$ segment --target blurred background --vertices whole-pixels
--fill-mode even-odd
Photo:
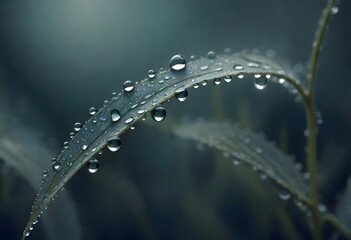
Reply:
[[[228,46],[234,52],[255,49],[264,55],[269,50],[274,50],[276,55],[294,65],[305,66],[308,62],[314,33],[326,1],[310,0],[283,1],[279,0],[224,1],[180,0],[176,1],[92,0],[28,1],[0,0],[0,139],[0,159],[0,239],[19,239],[26,224],[43,170],[49,167],[51,158],[58,155],[75,122],[83,122],[89,118],[88,110],[91,106],[100,107],[105,99],[110,99],[112,91],[121,91],[123,82],[128,79],[138,81],[145,78],[148,70],[167,66],[171,56],[180,53],[186,56],[204,56],[211,50],[220,53]],[[68,183],[65,193],[69,206],[61,198],[50,207],[58,211],[46,217],[54,223],[50,226],[39,224],[31,235],[31,239],[262,239],[311,239],[305,215],[297,209],[291,201],[283,202],[278,197],[278,190],[268,181],[262,181],[256,173],[244,166],[236,167],[221,154],[178,139],[170,132],[159,131],[157,126],[167,127],[167,120],[159,124],[137,123],[136,129],[123,135],[123,146],[117,154],[105,152],[100,157],[100,169],[94,176],[83,169]],[[349,105],[351,98],[351,51],[349,45],[351,41],[351,1],[342,0],[337,3],[339,11],[331,19],[321,53],[316,83],[317,107],[322,114],[323,122],[319,129],[320,183],[321,199],[332,212],[335,207],[351,173],[351,113]],[[305,128],[303,106],[283,88],[271,84],[263,91],[256,91],[251,81],[232,81],[229,87],[208,87],[194,93],[190,90],[188,100],[183,103],[172,101],[166,104],[167,118],[179,121],[185,116],[192,118],[202,117],[219,121],[228,119],[259,132],[264,132],[269,140],[275,141],[283,150],[295,156],[298,161],[303,161],[305,139],[303,132]],[[37,162],[36,169],[30,169],[32,163],[29,159]]]

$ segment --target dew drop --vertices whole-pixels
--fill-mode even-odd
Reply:
[[[69,142],[65,141],[63,145],[65,149],[67,149],[69,145]]]
[[[89,114],[92,116],[96,114],[97,110],[95,107],[91,107],[89,110]]]
[[[255,89],[262,90],[267,86],[267,78],[263,77],[259,74],[256,74],[255,77],[254,86],[257,88]]]
[[[232,81],[232,76],[230,75],[228,75],[224,77],[224,81],[228,83]]]
[[[179,88],[175,90],[175,95],[178,100],[182,102],[183,101],[185,101],[188,95],[188,91],[183,87]]]
[[[207,85],[207,81],[205,79],[202,83],[203,86],[206,86]]]
[[[150,70],[149,69],[148,74],[149,79],[153,79],[156,75],[156,72],[154,70]]]
[[[131,92],[134,88],[134,83],[132,81],[128,80],[124,82],[123,87],[124,91],[127,92]]]
[[[166,117],[166,111],[164,107],[157,107],[155,108],[151,111],[151,115],[154,121],[159,122],[163,121]]]
[[[216,53],[213,51],[209,51],[207,55],[208,58],[211,59],[215,59],[216,57]]]
[[[237,77],[240,79],[243,79],[244,78],[244,74],[243,73],[239,73],[238,75],[237,73]]]
[[[98,171],[99,167],[99,161],[96,159],[92,159],[88,161],[87,166],[89,172],[92,173],[96,173]]]
[[[111,118],[112,122],[114,122],[118,121],[121,117],[121,116],[120,112],[116,109],[112,109],[111,112]]]
[[[219,85],[221,83],[221,79],[219,78],[215,78],[214,81],[215,85]]]
[[[193,85],[194,90],[195,89],[199,88],[199,84],[197,83]]]
[[[208,69],[208,66],[206,65],[204,65],[200,67],[201,71],[202,69],[203,71]]]
[[[171,59],[169,63],[171,69],[175,71],[183,70],[186,66],[186,62],[185,58],[181,55],[174,55]]]
[[[284,78],[280,78],[278,82],[281,84],[285,83],[285,79]]]
[[[134,121],[134,118],[132,117],[130,117],[125,120],[125,124],[128,124]]]
[[[53,170],[58,171],[61,169],[61,165],[58,161],[54,161],[56,162],[53,162],[52,166]]]
[[[88,146],[85,144],[83,145],[82,146],[82,150],[86,150]]]
[[[48,171],[44,171],[43,173],[43,177],[46,178],[48,174]]]
[[[336,15],[339,11],[338,7],[335,6],[331,8],[331,13],[335,15],[335,13]]]
[[[287,190],[283,189],[285,190],[281,190],[279,193],[279,198],[283,200],[288,200],[289,199],[291,195],[290,194]]]
[[[118,136],[114,136],[114,137],[109,138],[107,144],[108,149],[112,152],[114,152],[118,151],[121,146],[121,141],[119,137]]]
[[[240,158],[236,158],[233,160],[233,164],[236,166],[240,165],[242,160]]]
[[[233,67],[234,70],[242,70],[245,68],[240,64],[235,64]]]
[[[78,122],[74,124],[74,129],[76,132],[80,131],[81,127],[82,129],[82,124]]]

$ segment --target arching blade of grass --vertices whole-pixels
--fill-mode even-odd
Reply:
[[[348,183],[345,192],[338,205],[336,211],[336,216],[342,224],[346,227],[347,227],[348,236],[351,238],[351,177],[348,181]]]
[[[200,143],[219,150],[223,152],[235,162],[243,162],[249,165],[275,182],[281,187],[305,203],[309,205],[309,190],[307,181],[303,177],[301,171],[297,169],[293,159],[285,154],[274,145],[266,140],[261,136],[256,135],[248,130],[239,129],[239,126],[225,123],[210,122],[199,120],[178,126],[175,130],[175,134],[181,138],[193,140]]]
[[[198,86],[202,87],[206,83],[213,85],[212,80],[221,81],[225,84],[233,78],[232,82],[238,81],[237,76],[240,78],[245,75],[254,75],[261,81],[265,82],[266,76],[270,82],[273,78],[277,80],[283,78],[288,84],[284,85],[292,89],[292,85],[304,98],[304,90],[298,81],[294,80],[293,73],[272,60],[261,56],[245,53],[240,53],[236,54],[227,54],[197,59],[199,60],[189,61],[184,69],[176,70],[161,70],[154,76],[150,75],[147,79],[135,84],[133,89],[131,85],[119,94],[115,94],[110,101],[89,119],[71,141],[67,144],[58,158],[56,164],[56,170],[51,169],[44,180],[33,206],[29,221],[24,234],[29,234],[29,229],[33,223],[48,205],[58,192],[75,173],[107,145],[110,138],[119,136],[157,106],[168,100],[176,95],[179,100],[185,100],[187,93],[186,89],[193,86]]]

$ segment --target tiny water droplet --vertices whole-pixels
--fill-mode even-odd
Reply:
[[[48,171],[44,171],[43,174],[44,179],[46,176],[47,178],[48,172]]]
[[[245,68],[240,64],[235,64],[233,67],[234,70],[242,70]]]
[[[240,79],[244,78],[244,74],[243,73],[239,73],[238,75],[237,73],[237,77]]]
[[[280,78],[278,82],[281,84],[285,83],[285,79],[284,78]]]
[[[178,100],[182,102],[183,101],[185,101],[188,95],[188,91],[183,87],[181,87],[175,90],[175,95]]]
[[[67,149],[69,145],[69,142],[65,141],[63,145],[65,149]]]
[[[88,161],[87,166],[89,172],[92,173],[96,173],[98,171],[99,167],[99,161],[96,159],[92,159]]]
[[[152,79],[156,76],[156,72],[155,71],[151,69],[151,70],[148,71],[148,75],[149,79]]]
[[[331,8],[331,13],[335,15],[336,14],[338,13],[339,9],[337,6],[335,6]]]
[[[128,80],[124,82],[123,87],[124,91],[127,92],[131,92],[134,88],[134,83],[132,81]]]
[[[318,204],[318,208],[319,212],[324,213],[327,211],[327,206],[323,204]]]
[[[119,137],[117,136],[113,137],[112,137],[108,139],[107,145],[108,149],[112,152],[114,152],[118,151],[121,146],[121,141]]]
[[[207,84],[207,80],[204,80],[202,83],[203,86],[206,86]]]
[[[132,117],[130,117],[125,120],[125,124],[128,124],[134,121],[134,118]]]
[[[183,70],[186,66],[186,62],[185,58],[181,55],[174,55],[171,59],[169,63],[171,69],[175,71]]]
[[[262,90],[267,86],[267,78],[263,77],[259,74],[256,74],[255,77],[254,86],[257,88],[255,89]]]
[[[199,88],[199,84],[197,83],[193,85],[194,90],[195,89]]]
[[[216,57],[216,53],[213,51],[209,51],[207,55],[208,58],[211,59],[215,59]]]
[[[70,138],[73,139],[75,135],[74,132],[71,132],[69,135]]]
[[[58,161],[54,161],[56,162],[53,162],[52,166],[53,170],[58,171],[61,169],[61,165]]]
[[[202,69],[203,71],[208,69],[208,66],[206,65],[204,65],[200,67],[201,71]]]
[[[219,85],[221,83],[221,79],[219,78],[215,78],[214,81],[215,85]]]
[[[91,107],[89,110],[89,114],[93,116],[94,115],[96,114],[97,110],[95,107]]]
[[[242,160],[240,158],[236,158],[233,160],[233,164],[236,166],[240,165]]]
[[[163,121],[166,117],[166,111],[164,107],[157,107],[155,108],[151,111],[151,115],[154,121],[159,122]]]
[[[82,150],[86,150],[88,146],[85,144],[83,145],[82,146]]]
[[[224,77],[224,81],[228,83],[232,81],[232,76],[230,75],[228,75]]]
[[[121,116],[120,112],[116,109],[112,109],[111,112],[111,118],[112,122],[114,122],[118,121],[121,117]]]
[[[279,198],[283,200],[288,200],[289,199],[291,195],[290,194],[287,190],[284,189],[280,191],[279,194]]]
[[[81,127],[82,129],[82,124],[78,122],[74,124],[74,129],[76,132],[80,131]]]

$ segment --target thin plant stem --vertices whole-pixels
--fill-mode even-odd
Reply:
[[[325,8],[322,13],[322,17],[313,42],[313,47],[311,55],[310,63],[310,67],[308,77],[308,85],[307,100],[305,103],[306,115],[307,127],[308,131],[307,144],[307,153],[306,157],[308,165],[308,169],[310,174],[311,207],[313,216],[314,232],[314,239],[318,240],[322,239],[322,223],[318,209],[318,194],[317,171],[317,128],[315,112],[315,101],[314,103],[315,96],[314,92],[315,84],[315,76],[320,50],[322,41],[324,37],[326,28],[331,12],[332,8],[335,4],[335,0],[328,0],[327,6]]]

